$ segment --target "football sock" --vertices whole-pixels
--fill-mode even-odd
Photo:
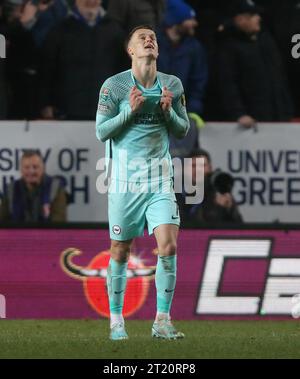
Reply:
[[[111,326],[112,323],[124,321],[122,316],[122,312],[124,301],[124,297],[126,285],[127,262],[121,263],[114,260],[110,258],[109,264],[107,272],[107,285],[109,301],[109,305],[111,317]]]
[[[176,282],[176,271],[177,255],[171,256],[158,256],[158,260],[156,270],[155,281],[157,293],[157,315],[169,317],[170,310],[174,293]]]
[[[156,313],[155,322],[159,322],[163,320],[168,320],[169,322],[170,318],[170,314],[168,313],[158,312]]]
[[[122,314],[117,314],[111,313],[110,316],[110,328],[111,328],[115,327],[113,326],[117,324],[123,324],[124,326],[124,319]]]

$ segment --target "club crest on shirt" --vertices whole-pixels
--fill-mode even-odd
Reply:
[[[121,232],[121,227],[118,225],[114,225],[112,229],[114,234],[119,235]]]

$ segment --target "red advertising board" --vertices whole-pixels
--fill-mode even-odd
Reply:
[[[178,268],[177,283],[171,316],[175,319],[207,319],[296,318],[300,317],[300,230],[206,230],[180,230],[178,245]],[[5,305],[5,317],[9,319],[50,319],[91,318],[108,317],[108,302],[106,292],[106,269],[108,261],[109,236],[107,230],[83,229],[0,229],[0,293],[2,301]],[[153,237],[146,236],[135,240],[127,274],[128,278],[124,310],[125,316],[132,319],[152,319],[155,313],[156,297],[153,269],[157,259],[154,253],[155,241]],[[70,247],[78,249],[83,253],[79,255],[62,255],[62,251]]]

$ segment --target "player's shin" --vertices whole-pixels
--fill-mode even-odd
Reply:
[[[114,260],[110,258],[107,274],[107,285],[109,301],[110,315],[110,324],[112,328],[115,324],[124,323],[124,320],[122,314],[126,284],[127,262],[121,263]]]
[[[176,254],[171,256],[158,256],[158,261],[156,271],[155,281],[157,292],[157,309],[156,322],[162,318],[170,318],[170,310],[173,298],[176,282],[176,276],[177,258]]]

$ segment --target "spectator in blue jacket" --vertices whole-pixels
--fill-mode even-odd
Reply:
[[[206,55],[204,48],[194,35],[198,24],[195,18],[196,15],[194,10],[182,0],[168,0],[162,29],[158,36],[160,50],[160,54],[158,60],[158,69],[163,72],[175,75],[180,78],[185,89],[188,112],[196,113],[201,115],[203,111],[203,100],[208,74]]]
[[[50,30],[66,17],[67,17],[70,7],[68,0],[30,0],[25,4],[20,21],[25,29],[31,30],[33,37],[37,47],[41,47],[48,34]]]

